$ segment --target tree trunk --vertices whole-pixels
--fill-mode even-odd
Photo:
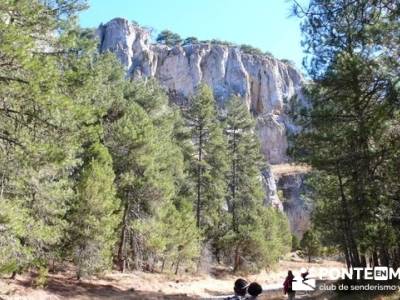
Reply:
[[[384,247],[382,247],[380,253],[380,257],[381,265],[384,266],[389,267],[390,265],[390,259],[389,254],[386,248]]]
[[[197,179],[197,198],[196,217],[196,224],[199,229],[200,227],[200,216],[201,198],[201,182],[202,168],[201,164],[202,160],[202,146],[203,148],[202,141],[203,143],[202,138],[203,131],[202,126],[200,126],[199,131],[199,139],[198,158],[199,162],[198,166]]]
[[[236,130],[234,127],[233,132],[233,140],[232,161],[232,180],[231,184],[232,202],[232,225],[234,232],[238,232],[236,217]]]
[[[339,184],[341,199],[343,209],[345,217],[346,229],[345,234],[346,234],[348,238],[350,254],[351,262],[353,267],[360,267],[361,265],[358,249],[354,236],[353,231],[353,227],[351,223],[352,217],[348,206],[347,199],[344,192],[343,184],[339,166],[336,167],[336,168]]]
[[[379,262],[378,253],[377,254],[376,249],[372,254],[372,259],[374,263],[374,267],[378,267],[379,266]]]
[[[133,250],[134,264],[134,268],[137,270],[143,270],[144,261],[143,258],[143,252],[140,247],[140,242],[138,239],[136,234],[134,233],[132,233],[131,240],[131,249]]]
[[[162,261],[161,270],[161,274],[164,270],[165,264],[165,258],[163,258]]]
[[[342,226],[344,228],[341,228],[343,235],[343,244],[345,257],[346,261],[346,265],[348,270],[350,269],[352,264],[351,262],[351,258],[349,246],[347,235],[347,229],[346,222],[345,220],[341,220]]]
[[[221,252],[218,246],[215,250],[215,257],[218,264],[221,264],[220,252]]]
[[[13,271],[10,277],[10,279],[14,280],[16,278],[17,272],[15,271]]]
[[[178,275],[179,268],[180,262],[180,258],[178,258],[176,265],[175,271],[175,275]]]
[[[348,248],[347,250],[347,246],[344,252],[345,254],[346,265],[348,270],[351,268],[351,263]]]
[[[119,267],[121,272],[125,272],[126,268],[126,253],[125,249],[126,239],[127,219],[129,207],[127,203],[124,208],[123,218],[122,223],[121,235],[118,250],[118,257]]]
[[[239,268],[240,264],[240,244],[239,242],[235,249],[234,260],[234,270],[232,271],[236,272]]]
[[[366,268],[367,266],[367,260],[365,255],[363,255],[365,254],[361,255],[361,263],[362,267]]]
[[[399,248],[395,248],[394,250],[393,261],[393,268],[395,269],[399,268],[400,264],[400,253]]]

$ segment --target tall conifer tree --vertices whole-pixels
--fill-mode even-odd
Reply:
[[[346,258],[348,266],[358,267],[367,265],[368,257],[374,258],[374,264],[388,265],[399,259],[398,248],[393,237],[396,230],[391,220],[394,216],[393,206],[397,201],[386,187],[390,180],[385,176],[387,167],[393,160],[393,146],[387,139],[392,133],[399,101],[399,44],[393,41],[399,41],[399,1],[380,1],[357,0],[323,1],[315,0],[310,2],[308,9],[303,10],[296,6],[295,13],[305,17],[303,25],[304,43],[309,55],[306,65],[313,81],[308,90],[309,106],[300,110],[302,131],[297,137],[294,152],[298,158],[310,163],[317,172],[313,181],[316,201],[314,219],[317,226],[322,232],[321,236],[326,242],[341,248]]]
[[[114,185],[114,180],[115,176],[113,170],[112,160],[107,148],[99,143],[94,143],[88,150],[87,156],[78,186],[77,197],[71,218],[71,229],[72,233],[70,242],[74,245],[73,250],[74,260],[77,266],[77,274],[78,280],[81,276],[95,273],[106,269],[112,267],[112,257],[113,251],[117,237],[116,230],[119,223],[118,213],[119,207],[119,200],[116,196],[116,191]]]
[[[203,230],[208,230],[215,225],[217,214],[222,206],[226,190],[226,185],[224,179],[226,168],[226,145],[217,115],[214,98],[212,92],[205,84],[199,86],[194,97],[191,100],[190,107],[186,114],[187,123],[191,130],[191,135],[195,150],[190,172],[194,187],[194,205],[196,216],[196,225]]]

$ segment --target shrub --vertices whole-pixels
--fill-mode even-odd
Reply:
[[[157,42],[170,46],[174,46],[180,44],[182,41],[182,39],[179,34],[171,32],[172,31],[167,30],[163,30],[157,37],[156,40]]]
[[[260,49],[246,44],[242,44],[241,46],[240,44],[240,48],[243,53],[255,55],[263,55],[263,53]]]

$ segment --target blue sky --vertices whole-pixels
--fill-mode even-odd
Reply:
[[[157,35],[162,29],[168,29],[181,35],[181,37],[196,36],[201,40],[212,39],[226,40],[240,44],[249,44],[262,50],[271,52],[275,57],[293,60],[300,68],[303,54],[300,44],[301,36],[298,18],[289,17],[291,2],[284,0],[111,0],[88,0],[90,7],[87,11],[81,12],[80,21],[82,27],[97,27],[101,22],[105,23],[115,17],[123,17],[129,20],[135,20],[141,25],[153,28]],[[303,0],[303,4],[308,0]]]

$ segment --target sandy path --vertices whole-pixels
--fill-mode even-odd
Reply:
[[[13,281],[7,280],[0,280],[0,300],[61,300],[68,299],[75,300],[98,299],[147,299],[151,300],[166,299],[217,299],[232,293],[233,283],[238,276],[222,273],[215,276],[205,275],[192,275],[186,274],[177,276],[169,274],[160,274],[137,272],[123,274],[116,272],[109,273],[103,277],[79,282],[74,279],[72,273],[64,272],[50,275],[49,283],[46,289],[32,289],[31,284],[31,278],[27,276],[17,276],[17,280]],[[261,299],[283,299],[281,288],[288,269],[299,272],[302,267],[327,267],[331,266],[338,267],[342,266],[340,262],[325,261],[321,264],[309,264],[302,261],[283,261],[277,266],[276,270],[268,272],[264,271],[258,274],[243,276],[249,281],[257,281],[262,285],[264,290],[269,291],[267,295]]]

